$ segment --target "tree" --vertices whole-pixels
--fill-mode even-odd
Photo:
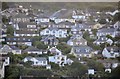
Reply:
[[[107,23],[106,19],[102,18],[97,21],[101,24],[106,24]]]
[[[118,21],[120,21],[120,12],[116,13],[113,17],[113,21],[114,23]]]
[[[48,46],[44,44],[44,43],[39,41],[35,41],[34,43],[33,41],[33,46],[34,46],[40,49],[47,49]]]
[[[7,3],[6,2],[2,2],[2,10],[8,9],[9,7]]]
[[[12,26],[8,26],[7,29],[7,34],[11,36],[15,35],[14,34],[14,28]]]
[[[63,53],[64,54],[69,54],[71,50],[71,46],[70,46],[65,43],[59,43],[57,46],[57,48],[61,50]]]

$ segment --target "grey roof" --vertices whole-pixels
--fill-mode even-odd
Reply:
[[[99,33],[103,32],[102,33],[108,32],[107,33],[109,32],[112,33],[116,31],[114,28],[101,28],[103,29],[99,29],[98,32]]]
[[[43,57],[24,57],[29,61],[33,58],[37,59],[39,61],[47,61],[47,58]]]
[[[75,25],[75,24],[68,21],[64,21],[57,24],[58,25]]]
[[[114,52],[119,52],[120,54],[120,47],[114,46],[112,47],[106,47],[106,49],[110,52],[112,49],[113,51]]]
[[[39,61],[47,61],[47,58],[43,57],[35,57],[35,59],[37,59]]]
[[[22,30],[16,30],[16,32],[15,30],[16,34],[39,34],[38,30],[37,32],[35,31]]]
[[[74,46],[73,49],[75,54],[90,54],[93,49],[91,47],[87,46]]]
[[[108,39],[106,36],[101,36],[94,42],[106,42]]]
[[[24,50],[25,52],[30,51],[41,51],[39,49],[32,46],[29,47]]]
[[[29,18],[26,14],[20,13],[18,14],[17,14],[11,17],[14,18]]]
[[[82,30],[87,29],[91,29],[90,26],[84,23],[82,24],[78,23],[73,27],[71,28],[73,29],[77,29],[77,30],[81,29]]]
[[[34,40],[30,37],[7,37],[6,40],[8,42],[32,42]]]
[[[42,41],[48,41],[50,39],[54,40],[54,42],[58,42],[59,40],[53,35],[46,35],[48,36],[43,36],[41,40]]]
[[[30,22],[19,22],[18,24],[19,28],[27,28],[27,25],[36,25],[36,23]]]
[[[14,46],[9,46],[14,50],[20,50],[18,47]]]
[[[56,27],[48,27],[47,29],[51,30],[49,31],[56,30],[58,31],[60,29]]]

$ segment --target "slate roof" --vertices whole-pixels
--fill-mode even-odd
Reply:
[[[58,42],[59,40],[53,35],[46,35],[48,36],[43,36],[41,40],[42,41],[48,41],[50,39],[54,39],[54,42]]]
[[[24,57],[29,61],[31,61],[32,58],[34,58],[39,61],[47,61],[47,58],[43,57]]]
[[[24,50],[25,51],[41,51],[39,49],[32,46],[29,47]]]
[[[18,47],[14,46],[10,46],[10,48],[12,48],[14,50],[20,50]]]
[[[7,37],[6,40],[8,42],[32,42],[34,40],[30,37]]]
[[[83,29],[81,30],[87,29],[91,29],[88,25],[84,23],[82,24],[79,23],[77,24],[73,27],[71,28],[74,29],[78,29],[76,30]]]
[[[105,36],[102,36],[95,41],[96,42],[105,42],[109,39]]]
[[[87,46],[74,46],[73,49],[75,54],[90,54],[93,49],[91,47]]]
[[[39,32],[34,31],[22,30],[16,30],[16,32],[15,30],[16,34],[39,34]]]
[[[120,54],[120,47],[112,46],[114,47],[106,47],[106,49],[110,52],[112,49],[113,51],[114,52],[119,52]]]
[[[99,29],[98,32],[99,33],[107,33],[105,32],[109,33],[108,32],[111,33],[115,32],[116,30],[113,28],[101,28],[103,29]]]
[[[20,13],[18,14],[17,14],[11,17],[14,18],[29,18],[26,14]]]
[[[25,22],[19,22],[18,24],[19,28],[27,28],[27,25],[36,25],[36,23],[28,22],[23,23]]]

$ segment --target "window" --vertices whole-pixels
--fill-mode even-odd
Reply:
[[[46,33],[49,33],[49,31],[46,31]]]

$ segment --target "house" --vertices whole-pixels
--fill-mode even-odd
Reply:
[[[94,75],[95,74],[95,70],[93,69],[88,69],[88,73],[90,76],[90,74]]]
[[[19,30],[23,31],[21,30],[31,31],[35,31],[39,30],[39,26],[38,28],[37,25],[35,23],[31,22],[26,22],[22,23],[24,22],[20,22],[15,24],[14,25],[15,30]]]
[[[12,24],[13,23],[26,22],[30,22],[30,16],[29,18],[26,14],[20,13],[17,14],[12,16],[11,19]]]
[[[107,43],[111,45],[113,44],[113,41],[105,36],[100,36],[97,40],[93,42],[94,44],[99,45],[104,44],[102,43]]]
[[[25,37],[29,36],[31,37],[38,36],[39,36],[39,32],[38,31],[34,31],[22,30],[15,30],[14,32],[14,36],[18,37],[22,36],[20,37],[27,36]]]
[[[42,50],[39,49],[35,47],[31,46],[30,46],[24,50],[25,53],[32,54],[42,54]]]
[[[67,42],[68,45],[73,46],[74,46],[87,45],[87,40],[86,40],[81,36],[83,35],[75,34],[77,35],[73,35]]]
[[[86,19],[86,17],[83,11],[74,10],[72,16],[75,20],[81,20],[85,21]]]
[[[98,60],[96,61],[102,63],[105,69],[105,72],[107,72],[111,73],[112,69],[113,69],[119,66],[119,64],[120,64],[118,60],[109,59],[99,60],[101,59]]]
[[[30,37],[7,37],[6,40],[7,44],[12,45],[23,45],[32,46],[33,39]]]
[[[62,9],[56,12],[51,16],[50,17],[51,20],[55,20],[54,21],[56,24],[62,22],[67,21],[75,23],[75,19],[73,18],[72,17],[72,10]]]
[[[31,61],[32,62],[32,66],[47,66],[48,64],[48,62],[46,58],[44,57],[25,57],[23,60],[23,62]]]
[[[62,52],[55,47],[51,47],[49,50],[51,54],[58,55],[62,55]]]
[[[59,65],[60,66],[64,66],[66,64],[71,65],[73,61],[74,60],[69,59],[68,60],[66,55],[55,55],[53,56],[49,56],[49,62],[52,62]]]
[[[46,23],[50,22],[49,16],[48,16],[44,14],[41,14],[36,17],[38,18],[35,18],[35,21],[37,24],[42,23]]]
[[[8,66],[10,63],[10,59],[11,58],[7,57],[0,56],[0,78],[4,78],[5,76],[5,66]]]
[[[65,22],[61,22],[55,25],[59,28],[68,29],[69,29],[76,24],[68,21],[63,21]]]
[[[75,34],[76,33],[83,31],[89,31],[90,32],[91,31],[91,27],[88,25],[84,23],[83,24],[77,23],[76,22],[75,27],[74,25],[71,29],[71,32]]]
[[[11,49],[12,47],[12,53],[15,54],[22,54],[22,50],[15,46],[10,46]]]
[[[87,46],[73,46],[71,50],[71,53],[69,54],[72,54],[77,57],[79,58],[82,57],[86,57],[91,58],[92,56],[93,49],[91,47]]]
[[[42,37],[41,41],[44,42],[45,45],[56,45],[60,42],[59,41],[54,35],[49,35],[45,36],[42,36]]]
[[[0,54],[7,54],[12,52],[12,48],[10,46],[6,45],[2,46],[0,46]]]
[[[40,32],[40,36],[41,34],[42,36],[45,35],[54,35],[54,36],[59,38],[63,38],[67,37],[67,29],[59,29],[56,27],[57,28],[49,27],[45,29]]]
[[[115,46],[111,47],[105,47],[102,52],[103,57],[110,58],[115,58],[119,56],[120,56],[120,48]]]
[[[103,36],[109,35],[113,37],[117,36],[116,35],[116,29],[112,28],[101,28],[103,29],[99,29],[97,33],[97,35],[98,37]]]

